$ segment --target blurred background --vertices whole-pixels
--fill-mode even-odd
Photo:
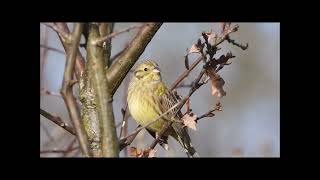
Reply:
[[[202,119],[197,125],[197,131],[189,130],[193,144],[201,157],[280,157],[280,23],[231,23],[239,25],[239,31],[231,34],[231,38],[242,44],[249,43],[249,48],[245,51],[226,42],[220,45],[222,49],[216,54],[216,58],[231,51],[235,58],[231,60],[232,64],[223,68],[219,73],[225,81],[224,90],[228,93],[222,100],[223,111],[216,112],[214,117]],[[162,76],[168,85],[172,84],[179,75],[185,70],[184,57],[191,45],[197,41],[203,31],[212,31],[220,32],[220,23],[164,23],[147,47],[137,63],[145,59],[152,59],[158,62],[162,71]],[[71,126],[68,113],[63,100],[59,93],[61,87],[65,62],[65,53],[57,34],[51,29],[40,23],[40,77],[41,82],[40,97],[40,108],[59,116]],[[72,135],[40,115],[40,157],[81,157],[80,152],[77,148],[69,153],[49,153],[45,151],[64,150],[69,146],[78,147],[77,143]],[[201,115],[214,107],[217,99],[211,95],[210,82],[195,92],[191,98],[191,107],[194,113]],[[116,124],[122,121],[121,109],[125,106],[127,84],[131,77],[131,72],[122,83],[114,97],[113,105]],[[123,49],[134,37],[138,30],[133,30],[129,32],[119,35],[112,39],[112,52],[111,57]],[[186,157],[185,153],[175,140],[169,139],[170,151],[165,151],[157,145],[156,157]],[[131,145],[140,148],[145,148],[150,145],[153,139],[147,132],[142,131]],[[114,31],[122,30],[142,23],[115,23]],[[188,84],[199,74],[201,66],[200,64],[183,83]],[[132,132],[138,126],[130,116],[129,121],[128,132]],[[178,88],[178,93],[183,96],[187,94],[190,88]],[[189,55],[190,64],[197,58],[198,54]],[[130,156],[122,150],[121,157]],[[85,49],[81,48],[82,54],[85,58]],[[68,23],[69,28],[72,32],[72,23]],[[44,91],[51,91],[51,95],[45,94]],[[117,128],[118,136],[121,128]],[[85,42],[82,36],[81,43]],[[51,50],[45,47],[54,48]]]

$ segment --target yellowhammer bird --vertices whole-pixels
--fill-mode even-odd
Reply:
[[[137,66],[134,72],[133,78],[131,79],[128,91],[128,95],[127,99],[128,103],[128,107],[132,117],[142,126],[152,121],[153,121],[176,104],[178,101],[174,94],[168,89],[166,85],[162,80],[159,67],[157,63],[150,60],[148,60],[143,63]],[[178,110],[174,107],[171,111],[157,121],[146,128],[149,133],[154,137],[156,137],[156,133],[160,132],[166,121],[174,120],[173,124],[163,136],[160,145],[164,145],[167,144],[167,140],[169,135],[175,138],[182,146],[186,152],[189,157],[199,157],[192,145],[191,140],[189,136],[187,131],[187,127],[183,127],[182,123],[176,121],[181,121],[178,117],[182,117],[182,113],[179,111],[177,116],[175,118],[174,116]]]

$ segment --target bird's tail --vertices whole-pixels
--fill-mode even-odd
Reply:
[[[199,157],[200,157],[197,153],[191,142],[191,139],[187,131],[186,127],[182,127],[182,125],[177,123],[172,123],[172,126],[175,132],[175,134],[173,136],[181,145],[184,149],[187,155],[192,158]]]

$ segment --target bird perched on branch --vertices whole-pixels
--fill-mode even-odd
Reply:
[[[173,121],[172,125],[163,135],[160,143],[165,149],[167,146],[167,142],[168,136],[171,136],[179,142],[186,152],[189,157],[198,157],[198,155],[192,144],[186,127],[184,127],[182,121],[179,119],[182,117],[182,113],[177,108],[172,108],[174,106],[179,102],[174,94],[167,88],[166,84],[162,81],[161,74],[159,67],[157,63],[151,60],[146,60],[146,61],[138,65],[134,71],[134,74],[130,82],[129,86],[127,99],[128,103],[128,107],[132,117],[137,121],[137,123],[143,126],[158,118],[161,115],[170,109],[171,107],[172,110],[154,123],[146,127],[147,131],[155,138],[157,133],[159,133],[166,122]]]

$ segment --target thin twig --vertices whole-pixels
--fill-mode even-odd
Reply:
[[[155,119],[149,122],[143,126],[142,126],[138,128],[130,134],[120,139],[125,139],[135,134],[140,132],[143,129],[153,124],[157,121],[163,117],[172,110],[182,104],[182,102],[178,102],[180,103],[177,103],[165,112],[163,113]]]
[[[58,97],[63,98],[61,94],[59,93],[50,91],[44,88],[42,88],[40,92],[40,94],[45,95],[55,96]],[[76,103],[77,101],[78,105],[82,105],[81,101],[78,99],[80,98],[76,98]],[[73,84],[75,83],[71,83],[71,87]]]
[[[216,114],[211,113],[217,110],[216,108],[211,110],[210,110],[204,114],[196,118],[195,122],[196,120],[196,122],[201,119],[207,117],[212,117]]]
[[[40,126],[41,126],[48,137],[50,141],[53,141],[54,139],[49,132],[47,128],[48,127],[45,127],[40,121]]]
[[[123,100],[124,105],[125,103],[125,108],[123,109],[122,114],[123,119],[122,120],[122,124],[119,137],[120,139],[122,136],[126,136],[128,132],[128,119],[130,115],[129,110],[128,112],[128,107],[127,96],[128,88],[130,81],[129,77],[127,76],[124,80],[124,90],[123,95],[124,93]],[[127,153],[126,149],[125,151],[125,155]]]
[[[127,102],[124,109],[123,108],[120,110],[124,110],[122,111],[122,116],[123,118],[122,119],[120,133],[119,138],[123,137],[122,136],[123,130],[124,132],[124,128],[127,124],[127,121],[125,120],[129,119],[127,117],[128,115],[126,114],[129,114],[127,109],[128,105],[128,104]]]
[[[126,50],[129,46],[129,44],[126,44],[124,48],[112,57],[110,59],[110,63],[111,63],[117,59],[122,53],[126,51]]]
[[[63,96],[59,93],[50,91],[44,88],[42,88],[40,92],[40,94],[45,95],[49,95],[58,97],[62,97]]]
[[[67,33],[61,29],[54,23],[41,23],[44,25],[52,29],[61,35],[64,39],[64,40],[69,41],[70,41],[71,36],[69,35],[71,34]]]
[[[69,113],[69,115],[75,129],[79,142],[82,152],[85,156],[89,157],[91,156],[91,152],[89,148],[89,145],[87,136],[81,121],[80,118],[80,113],[77,107],[77,105],[74,96],[73,97],[72,86],[69,84],[72,82],[73,72],[75,65],[76,58],[81,35],[82,31],[83,25],[82,23],[76,23],[72,35],[72,43],[70,48],[67,53],[64,76],[63,81],[61,92]]]
[[[59,116],[55,116],[44,110],[40,108],[40,114],[45,117],[49,120],[56,124],[60,127],[64,129],[73,135],[77,135],[76,134],[73,128],[67,125]]]
[[[98,39],[93,42],[92,42],[95,46],[95,44],[99,44],[105,41],[118,35],[123,33],[128,32],[131,30],[139,28],[139,29],[145,26],[146,25],[142,25],[138,26],[134,26],[124,29],[125,30],[116,31],[106,36],[102,37]]]
[[[64,55],[65,55],[65,52],[56,48],[51,47],[43,44],[40,44],[40,47],[50,50],[56,52],[60,53]]]
[[[201,61],[201,60],[205,59],[206,56],[207,55],[202,53],[200,57],[189,67],[190,68],[182,73],[172,85],[170,89],[171,91],[177,87],[190,73]],[[237,31],[238,29],[238,25],[235,25],[235,26],[223,35],[224,36],[217,40],[214,45],[210,45],[209,44],[210,48],[214,48],[218,46],[220,44],[229,37],[227,36],[232,33]]]
[[[154,149],[157,144],[158,142],[159,144],[160,140],[164,134],[168,131],[169,127],[171,126],[173,122],[171,120],[170,122],[166,122],[159,133],[158,132],[158,136],[156,138],[149,147],[149,149]],[[146,157],[150,154],[147,153],[143,156]]]
[[[137,132],[133,134],[129,137],[125,138],[121,138],[119,141],[119,147],[120,151],[121,151],[129,145],[131,144],[138,134],[140,132]],[[134,129],[136,130],[142,126],[140,125],[139,125]]]
[[[238,44],[240,43],[235,42],[235,40],[230,39],[229,35],[226,39],[228,42],[236,46],[241,48],[242,50],[246,50],[248,47],[248,43],[245,44],[247,45]]]
[[[182,88],[188,88],[192,87],[192,84],[187,84],[181,83],[183,84],[179,84],[175,89]]]
[[[79,147],[76,147],[72,148],[68,150],[48,150],[40,151],[40,154],[49,153],[61,153],[65,154],[73,151],[79,149]]]
[[[189,66],[189,69],[184,71],[171,86],[170,90],[172,91],[173,89],[177,88],[177,87],[190,73],[203,59],[203,56],[200,56],[196,61],[191,64],[191,66]]]
[[[201,119],[207,117],[212,117],[216,114],[213,114],[213,112],[218,111],[222,111],[222,106],[220,100],[221,99],[219,99],[215,106],[215,108],[210,110],[204,114],[196,118],[195,122],[196,120],[196,122]]]
[[[75,68],[75,72],[77,80],[79,80],[80,76],[80,74],[84,71],[85,67],[85,61],[80,52],[77,46],[77,51],[76,60],[74,68]],[[71,49],[70,47],[71,43],[66,41],[62,35],[58,33],[59,38],[61,42],[66,53]],[[56,26],[62,31],[67,34],[71,34],[70,33],[69,29],[66,23],[54,23],[55,27]]]
[[[77,142],[77,138],[75,137],[67,147],[66,152],[65,154],[64,152],[64,156],[68,155],[69,152],[70,154],[71,149],[72,151],[73,145]]]
[[[41,55],[40,64],[41,62],[40,71],[40,84],[42,84],[43,74],[45,65],[47,61],[47,51],[48,53],[47,49],[43,49],[43,50],[42,52],[40,48]],[[42,43],[45,45],[49,44],[48,43],[48,28],[45,28],[44,34],[41,36],[43,41]]]
[[[181,113],[180,111],[183,106],[190,98],[193,93],[203,85],[203,83],[199,83],[201,79],[205,72],[205,71],[203,68],[202,70],[199,74],[197,78],[193,81],[192,86],[189,91],[188,95],[179,102],[179,106],[177,106],[177,111],[175,115],[176,118],[176,114]],[[150,146],[149,148],[152,149],[154,149],[158,142],[159,142],[163,135],[171,126],[173,122],[174,121],[169,121],[171,122],[165,123],[167,124],[163,126],[161,130],[157,137]]]

